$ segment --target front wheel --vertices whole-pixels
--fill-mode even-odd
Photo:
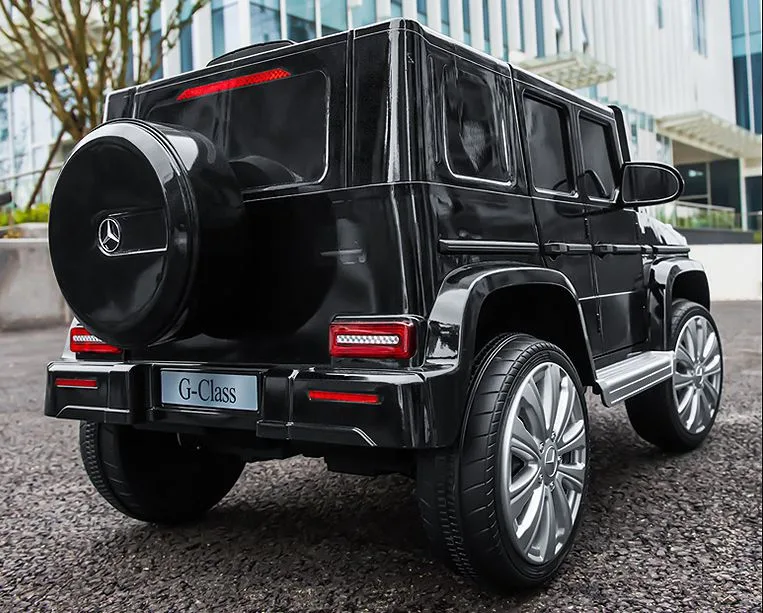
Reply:
[[[97,490],[107,502],[126,515],[146,522],[162,524],[175,524],[199,518],[222,499],[235,484],[245,464],[239,458],[198,447],[181,445],[177,435],[170,433],[145,431],[126,426],[98,423],[82,422],[80,426],[80,451],[87,474]]]
[[[582,517],[588,481],[589,462],[587,413],[582,387],[573,365],[558,347],[525,335],[505,335],[492,342],[475,363],[462,438],[455,448],[424,455],[418,461],[417,488],[424,525],[436,554],[455,570],[499,591],[542,584],[555,574],[570,549]]]
[[[667,451],[689,451],[699,446],[706,438],[715,422],[722,392],[724,372],[722,350],[719,332],[710,312],[701,305],[685,300],[678,300],[673,303],[673,311],[670,324],[670,346],[674,351],[674,374],[672,378],[626,401],[626,408],[631,423],[638,434],[645,440]]]

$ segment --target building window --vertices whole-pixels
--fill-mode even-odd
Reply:
[[[250,0],[250,43],[261,43],[279,40],[282,38],[280,30],[280,13],[278,0]]]
[[[671,142],[669,138],[660,134],[657,134],[656,139],[657,144],[656,151],[657,160],[668,164],[672,163],[671,146]]]
[[[391,16],[394,18],[401,18],[403,14],[402,5],[402,0],[391,0]]]
[[[524,107],[526,138],[528,143],[531,170],[533,183],[536,188],[566,193],[572,192],[572,166],[568,140],[566,136],[566,121],[561,108],[532,98],[524,98]]]
[[[545,57],[545,49],[543,8],[544,0],[535,0],[535,15],[536,33],[537,57]]]
[[[321,0],[321,25],[322,35],[327,35],[337,33],[347,29],[347,11],[346,2],[339,2],[335,0]]]
[[[509,28],[508,17],[507,0],[500,0],[501,14],[501,20],[503,39],[502,59],[509,61]]]
[[[376,0],[355,0],[352,4],[352,8],[351,12],[352,18],[352,27],[356,28],[374,23],[377,21],[376,7]],[[393,15],[396,7],[392,6]],[[402,16],[402,7],[401,10],[401,14],[397,16]]]
[[[151,30],[150,37],[150,59],[152,71],[150,79],[159,79],[163,77],[162,38],[162,24],[161,13],[158,8],[152,15],[150,21],[150,26]]]
[[[447,70],[445,74],[444,120],[446,131],[446,149],[448,166],[454,175],[506,182],[510,178],[507,164],[505,139],[497,111],[497,103],[493,96],[495,85],[495,77],[490,73],[472,73],[461,71]]]
[[[227,52],[235,49],[239,46],[237,4],[237,0],[212,0],[211,11],[213,47],[213,55],[217,57]]]
[[[518,10],[519,32],[520,37],[519,44],[519,50],[523,52],[525,51],[525,30],[524,7],[524,0],[518,0]]]
[[[464,42],[467,44],[471,44],[471,28],[470,13],[469,0],[462,0],[463,29],[464,37]]]
[[[417,16],[419,21],[423,24],[427,25],[427,0],[417,0]]]
[[[316,37],[315,4],[315,0],[287,0],[286,4],[287,22],[287,38],[296,42],[306,41]]]
[[[561,52],[561,46],[562,38],[564,33],[562,17],[561,16],[561,12],[559,4],[559,0],[554,0],[554,8],[555,30],[555,34],[556,52],[557,54]]]
[[[590,40],[585,13],[581,11],[582,44],[582,49],[583,53],[588,53],[590,46]]]
[[[490,53],[490,31],[489,0],[483,0],[482,4],[483,20],[483,30],[484,50],[488,53]]]
[[[180,54],[180,66],[181,72],[185,72],[193,70],[193,52],[191,12],[192,6],[191,0],[184,0],[180,14],[181,23],[186,22],[180,30],[178,43]]]
[[[441,0],[441,31],[443,34],[450,35],[450,0]]]
[[[659,29],[664,29],[664,0],[656,0],[656,11],[657,25]]]
[[[706,21],[705,20],[705,4],[704,0],[691,0],[692,32],[693,47],[696,52],[707,57]]]

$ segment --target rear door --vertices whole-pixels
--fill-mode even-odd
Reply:
[[[581,167],[578,182],[582,198],[589,207],[589,215],[596,289],[605,352],[617,351],[645,341],[647,334],[646,299],[644,273],[636,212],[632,209],[621,209],[614,206],[616,195],[616,178],[619,174],[622,158],[617,144],[614,120],[610,115],[581,108],[576,115],[580,138],[575,140],[580,148]]]
[[[568,277],[575,287],[582,307],[590,343],[594,354],[601,353],[602,345],[597,316],[597,304],[592,263],[592,246],[587,224],[588,205],[581,198],[575,179],[575,169],[578,165],[574,157],[578,152],[571,146],[574,124],[571,106],[568,101],[554,93],[522,83],[518,88],[518,98],[521,102],[519,117],[532,197],[546,265],[561,272]]]

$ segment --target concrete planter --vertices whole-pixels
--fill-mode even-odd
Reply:
[[[50,261],[47,238],[18,238],[16,239],[0,239],[0,330],[11,330],[67,324],[71,319],[71,314],[60,292],[54,276]]]

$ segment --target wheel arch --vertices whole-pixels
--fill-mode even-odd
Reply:
[[[431,376],[432,405],[438,409],[433,417],[436,432],[435,438],[449,445],[461,429],[472,363],[481,347],[497,334],[508,332],[527,333],[560,346],[574,364],[584,385],[593,385],[595,370],[585,324],[576,291],[568,278],[559,271],[524,264],[482,265],[465,266],[452,272],[443,282],[428,319],[427,341],[424,353],[424,368]]]
[[[677,299],[685,299],[699,304],[709,310],[711,305],[709,285],[704,268],[700,262],[684,257],[664,259],[652,265],[650,273],[650,312],[653,337],[659,341],[659,349],[665,349],[668,345],[669,326],[667,324],[671,320],[673,302]]]

